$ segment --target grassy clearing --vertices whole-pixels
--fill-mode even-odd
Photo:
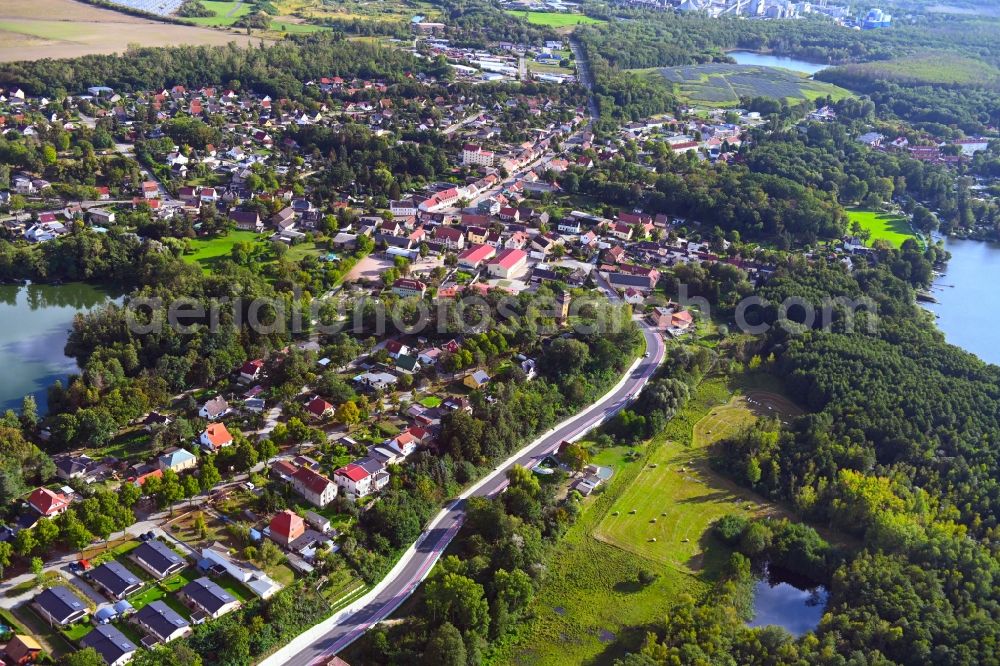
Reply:
[[[208,9],[215,12],[217,15],[210,17],[201,17],[187,18],[186,20],[199,25],[210,26],[230,26],[234,23],[241,17],[251,13],[251,5],[247,3],[228,2],[217,0],[203,0],[202,4]]]
[[[250,231],[233,231],[226,235],[207,238],[199,238],[191,240],[192,253],[184,255],[183,259],[189,263],[198,263],[205,272],[210,272],[214,266],[221,261],[230,257],[234,246],[238,243],[243,242],[257,243],[263,236]]]
[[[521,19],[533,24],[556,28],[570,27],[577,25],[583,25],[605,23],[606,21],[579,14],[573,14],[557,12],[543,12],[525,11],[507,10],[507,13]]]
[[[423,406],[430,409],[435,408],[441,405],[442,401],[440,397],[431,395],[433,396],[427,396],[421,399],[418,403]]]
[[[906,239],[919,239],[907,220],[903,216],[867,209],[852,208],[847,211],[851,223],[857,222],[863,229],[869,232],[870,236],[868,242],[869,246],[876,241],[885,241],[899,248]]]

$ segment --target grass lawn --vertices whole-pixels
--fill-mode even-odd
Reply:
[[[187,18],[187,20],[198,25],[209,26],[230,26],[241,17],[250,13],[251,9],[250,3],[246,2],[242,3],[221,1],[217,0],[203,0],[202,4],[208,9],[215,12],[216,16],[206,17],[199,17]]]
[[[885,241],[899,248],[905,240],[918,238],[906,218],[902,216],[868,209],[852,208],[847,211],[851,223],[858,222],[862,228],[870,233],[868,244],[870,245],[879,240]]]
[[[507,13],[517,17],[523,19],[532,24],[556,28],[568,27],[578,25],[595,24],[604,23],[605,21],[580,14],[573,14],[557,12],[543,12],[508,10]]]
[[[437,407],[441,405],[442,401],[441,397],[435,396],[426,396],[419,401],[419,404],[427,408],[432,409]]]
[[[214,265],[231,256],[232,249],[237,243],[244,242],[257,243],[263,236],[251,231],[233,231],[226,235],[207,238],[191,239],[192,252],[183,256],[183,259],[189,263],[198,263],[205,272],[210,272]]]
[[[14,615],[18,622],[45,647],[47,647],[51,655],[57,658],[76,650],[76,648],[68,642],[63,634],[49,626],[47,622],[37,615],[35,611],[28,605],[23,605],[14,611]]]
[[[88,620],[84,621],[80,621],[62,629],[62,633],[68,640],[76,644],[94,628]]]
[[[295,575],[292,569],[287,564],[278,564],[280,565],[265,567],[264,569],[266,574],[284,587],[291,585],[295,579]]]

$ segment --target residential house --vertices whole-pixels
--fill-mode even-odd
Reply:
[[[257,211],[232,210],[229,214],[229,219],[233,221],[237,229],[261,233],[264,229],[264,225]]]
[[[408,354],[398,354],[395,359],[395,368],[400,371],[407,374],[414,374],[420,370],[420,362],[416,356]]]
[[[161,600],[156,600],[140,609],[133,617],[133,621],[158,641],[165,643],[185,636],[191,633],[190,623],[168,606]]]
[[[485,150],[482,146],[470,144],[466,144],[463,148],[462,159],[462,164],[489,167],[493,166],[495,155],[493,151]]]
[[[401,355],[410,353],[410,348],[404,343],[397,339],[392,339],[387,341],[384,348],[388,353],[390,357],[394,359]]]
[[[331,531],[331,521],[327,518],[313,511],[307,511],[305,514],[305,522],[317,530],[323,533],[327,533]]]
[[[216,452],[220,449],[233,444],[233,438],[226,427],[224,423],[212,423],[200,434],[199,443],[203,449],[210,452]]]
[[[178,572],[186,566],[184,558],[160,540],[154,539],[140,544],[137,548],[133,549],[129,555],[131,559],[153,577],[159,580]]]
[[[153,181],[146,181],[141,184],[141,192],[144,199],[149,200],[159,198],[159,189],[157,183]]]
[[[476,370],[466,376],[463,380],[464,385],[474,390],[479,389],[488,384],[491,378],[489,376],[484,370]]]
[[[397,295],[403,297],[418,297],[422,298],[426,293],[427,285],[423,282],[419,280],[407,278],[399,278],[392,283],[392,292]]]
[[[178,595],[182,602],[194,611],[192,618],[199,612],[212,619],[216,619],[238,608],[241,604],[236,598],[213,581],[206,577],[201,577],[190,582],[179,591]]]
[[[80,598],[64,585],[57,585],[39,592],[32,602],[32,606],[52,627],[69,625],[86,617],[88,608]]]
[[[59,478],[67,481],[83,477],[94,465],[94,461],[86,455],[67,455],[58,457],[53,461],[56,468],[56,473]]]
[[[223,417],[231,411],[228,402],[220,395],[206,402],[199,411],[199,417],[212,421],[217,420]]]
[[[370,458],[356,461],[336,470],[334,478],[337,484],[346,495],[353,499],[359,499],[378,491],[388,483],[389,475],[381,463]]]
[[[228,574],[248,588],[258,597],[266,600],[281,590],[281,585],[269,577],[262,571],[251,566],[238,564],[230,558],[227,548],[221,544],[217,543],[203,549],[201,554],[203,559],[199,564],[199,568],[206,570],[214,566],[218,566],[225,570]]]
[[[117,600],[124,599],[138,591],[142,588],[143,584],[139,578],[119,562],[111,559],[88,572],[87,577],[94,586],[100,589],[111,598]]]
[[[130,661],[138,649],[117,627],[109,624],[100,624],[80,640],[80,648],[93,648],[108,666],[122,666]]]
[[[327,477],[306,467],[300,467],[290,477],[291,483],[295,491],[315,506],[322,508],[328,505],[335,499],[337,492],[337,486]]]
[[[163,471],[171,470],[177,473],[190,469],[194,469],[197,465],[197,457],[185,449],[181,448],[174,449],[176,450],[166,452],[158,458],[158,462],[159,468]]]
[[[334,413],[334,406],[330,403],[318,396],[314,396],[306,405],[306,411],[308,411],[313,418],[320,419],[324,419],[332,417]]]
[[[38,513],[43,516],[52,517],[62,513],[70,506],[70,498],[63,493],[54,491],[43,487],[38,487],[32,492],[28,499],[28,504]]]
[[[432,235],[433,240],[451,250],[461,250],[465,244],[465,236],[460,230],[451,226],[441,225],[434,228]]]
[[[104,209],[92,208],[87,213],[89,219],[92,224],[103,226],[114,224],[116,217],[115,213]]]
[[[283,546],[287,547],[293,542],[305,533],[305,524],[302,518],[292,511],[287,509],[275,514],[269,525],[269,535],[271,539]]]
[[[240,370],[240,380],[244,382],[249,382],[256,381],[259,379],[264,367],[264,361],[261,359],[246,361]]]

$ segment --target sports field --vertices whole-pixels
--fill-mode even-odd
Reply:
[[[729,513],[749,514],[777,513],[761,497],[741,487],[713,471],[708,464],[708,446],[750,425],[761,415],[797,413],[797,408],[785,398],[772,392],[756,391],[731,396],[723,387],[708,385],[701,388],[688,408],[668,426],[665,440],[657,446],[634,481],[615,503],[594,532],[595,537],[652,560],[692,573],[702,569],[706,543],[704,536],[712,522]],[[701,416],[692,424],[689,414]]]
[[[259,43],[260,39],[252,39],[244,35],[228,34],[199,27],[168,24],[140,18],[70,0],[0,0],[0,62],[7,62],[45,58],[71,58],[89,54],[122,52],[132,43],[144,46],[164,46],[181,44],[208,45],[235,42],[242,45]]]
[[[903,216],[867,209],[852,208],[847,211],[851,223],[856,222],[865,230],[871,234],[867,244],[871,245],[878,240],[889,242],[895,247],[900,247],[905,240],[918,238],[907,220]]]
[[[578,25],[583,25],[604,23],[605,21],[580,14],[575,14],[556,12],[545,12],[525,11],[507,10],[507,13],[525,20],[530,23],[555,28],[563,28]]]

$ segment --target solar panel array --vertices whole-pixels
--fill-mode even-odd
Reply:
[[[164,16],[175,14],[184,0],[110,0],[115,4],[157,15]]]

